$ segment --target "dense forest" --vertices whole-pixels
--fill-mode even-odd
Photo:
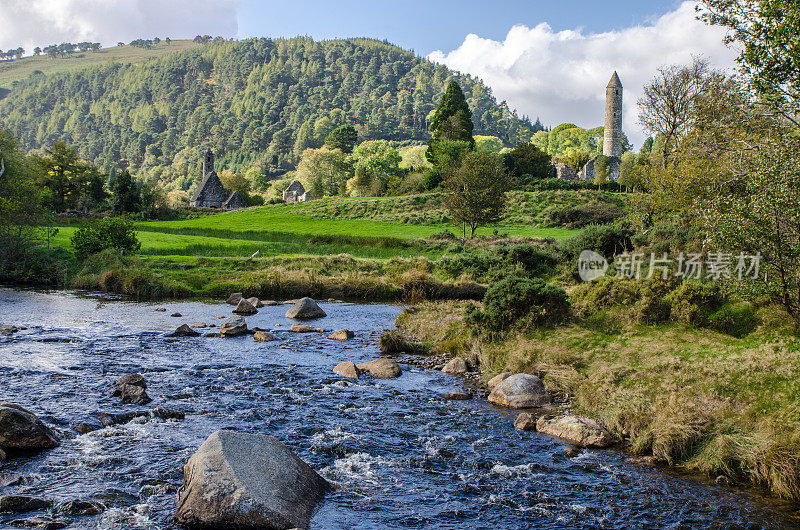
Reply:
[[[176,189],[190,190],[198,176],[199,152],[209,147],[218,155],[219,167],[242,172],[254,168],[267,175],[294,168],[305,148],[320,147],[331,130],[345,123],[354,125],[361,140],[382,139],[413,143],[427,141],[430,116],[451,79],[457,80],[466,95],[477,134],[499,137],[508,147],[529,140],[541,127],[495,100],[490,89],[478,79],[456,73],[388,43],[367,39],[354,39],[317,42],[309,38],[279,39],[262,38],[231,42],[211,42],[198,49],[182,51],[136,65],[106,64],[68,73],[46,75],[34,73],[0,102],[0,127],[9,129],[26,149],[38,149],[60,140],[76,147],[82,158],[109,172],[118,167]]]

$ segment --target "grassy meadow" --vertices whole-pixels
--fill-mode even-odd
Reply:
[[[43,55],[26,57],[12,61],[5,61],[0,64],[0,88],[10,89],[15,81],[19,81],[38,71],[46,74],[70,72],[94,65],[112,62],[131,64],[139,63],[154,57],[160,57],[175,52],[199,47],[200,45],[190,40],[175,40],[168,44],[162,42],[149,48],[143,48],[126,45],[102,49],[96,52],[91,51],[76,53],[70,57],[61,57],[53,58]]]

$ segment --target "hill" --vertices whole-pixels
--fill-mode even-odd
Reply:
[[[163,41],[148,48],[137,47],[128,45],[111,47],[94,52],[90,51],[75,54],[69,57],[49,57],[45,55],[25,57],[19,60],[0,62],[0,93],[5,92],[1,89],[12,90],[16,83],[26,80],[31,74],[48,74],[71,72],[91,66],[115,62],[126,64],[137,64],[152,58],[161,57],[176,52],[200,47],[201,45],[189,40],[173,40],[168,44]]]
[[[254,166],[264,173],[279,173],[293,167],[304,148],[320,146],[328,132],[341,123],[351,123],[358,129],[360,140],[379,139],[422,141],[428,139],[427,120],[451,78],[460,82],[472,111],[476,134],[498,136],[510,145],[529,139],[538,128],[496,101],[489,88],[478,79],[458,74],[388,43],[367,39],[354,39],[317,42],[309,38],[261,39],[199,45],[138,62],[113,61],[68,71],[27,75],[0,103],[0,127],[10,129],[26,148],[40,148],[60,139],[78,147],[81,156],[105,168],[128,167],[143,177],[161,180],[171,188],[190,189],[199,175],[199,151],[210,147],[217,154],[218,166],[240,171]]]

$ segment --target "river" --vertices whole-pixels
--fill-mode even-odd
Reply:
[[[182,466],[208,435],[221,428],[274,435],[336,486],[313,517],[312,528],[653,528],[781,528],[799,524],[785,505],[750,493],[725,489],[633,462],[617,451],[587,450],[570,457],[565,443],[536,433],[514,431],[512,414],[482,400],[446,401],[440,396],[466,388],[457,378],[403,364],[404,374],[396,380],[362,380],[343,388],[332,369],[341,360],[365,361],[378,357],[377,338],[402,310],[397,305],[320,303],[329,316],[315,323],[331,331],[348,327],[357,335],[349,342],[334,342],[320,334],[290,334],[284,306],[266,307],[247,319],[249,325],[272,330],[281,340],[262,344],[247,336],[233,339],[164,337],[180,324],[202,322],[216,326],[231,313],[231,305],[197,302],[137,303],[66,292],[41,292],[0,289],[0,323],[28,327],[9,337],[0,336],[0,401],[12,401],[32,410],[55,429],[63,442],[56,449],[6,462],[0,469],[0,478],[19,474],[20,483],[0,488],[0,495],[15,493],[35,495],[58,502],[77,498],[101,500],[108,508],[102,515],[70,518],[70,528],[170,528]],[[80,435],[72,427],[92,420],[92,413],[151,409],[159,405],[186,411],[185,420],[138,419]],[[111,383],[127,371],[144,373],[153,402],[147,406],[123,405],[111,395]],[[17,517],[0,514],[0,525]]]

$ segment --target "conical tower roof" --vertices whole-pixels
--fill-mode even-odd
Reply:
[[[611,87],[622,88],[622,85],[619,77],[616,71],[615,71],[612,76],[606,88]]]

